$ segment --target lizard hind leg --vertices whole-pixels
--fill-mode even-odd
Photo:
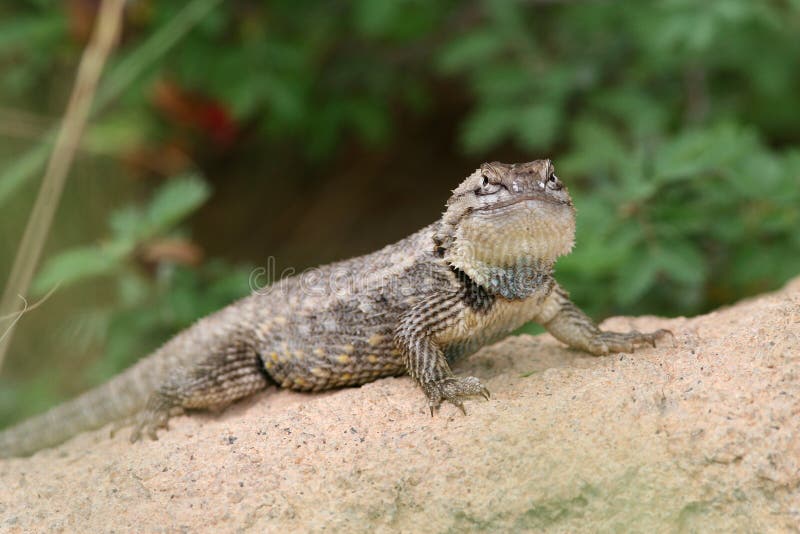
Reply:
[[[236,345],[227,347],[200,361],[189,365],[175,372],[151,394],[143,411],[137,416],[130,441],[136,443],[144,434],[156,441],[158,430],[167,428],[170,417],[180,414],[189,409],[208,410],[219,410],[240,399],[262,390],[272,383],[265,371],[259,355],[252,348]]]

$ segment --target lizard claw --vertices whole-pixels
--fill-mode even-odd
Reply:
[[[676,341],[676,337],[675,335],[671,330],[667,329],[660,329],[653,333],[656,337],[658,339],[668,336],[672,339],[673,345],[674,345]],[[657,340],[654,340],[654,347],[655,345],[655,341]]]
[[[130,437],[130,442],[133,443],[140,440],[144,432],[153,441],[158,440],[157,430],[162,429],[168,429],[168,421],[173,410],[168,397],[156,391],[150,398],[144,411],[140,413]]]
[[[463,401],[467,397],[481,396],[488,400],[490,397],[490,391],[475,377],[458,378],[454,377],[450,377],[434,382],[429,382],[422,385],[428,399],[432,417],[436,409],[440,405],[442,400],[446,400],[460,409],[465,416],[467,413]]]
[[[637,331],[632,331],[624,333],[608,331],[600,332],[593,341],[594,345],[588,349],[590,353],[597,355],[602,355],[615,352],[632,353],[637,345],[647,344],[656,347],[659,340],[667,335],[674,337],[674,335],[670,330],[660,329],[655,331],[644,333]]]

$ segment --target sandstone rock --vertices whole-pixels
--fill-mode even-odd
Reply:
[[[769,532],[796,531],[800,522],[800,278],[777,292],[693,319],[615,318],[604,323],[605,328],[672,329],[676,339],[635,353],[596,358],[565,348],[547,335],[511,337],[457,364],[456,373],[478,375],[493,392],[492,400],[469,402],[467,418],[450,405],[431,419],[422,395],[408,378],[386,379],[358,388],[320,394],[270,391],[218,415],[200,414],[175,419],[159,441],[129,444],[126,430],[110,439],[108,429],[79,436],[59,448],[42,451],[31,458],[0,461],[0,532],[57,531],[320,531],[419,532],[502,531]]]

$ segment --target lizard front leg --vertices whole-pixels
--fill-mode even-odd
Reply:
[[[432,338],[435,321],[442,319],[435,314],[419,314],[413,310],[403,317],[395,335],[395,343],[403,354],[407,372],[421,387],[427,398],[432,416],[443,400],[451,402],[466,414],[463,402],[465,398],[481,395],[488,400],[490,393],[477,377],[455,377],[441,348]]]
[[[166,428],[169,418],[188,409],[221,409],[235,401],[266,388],[270,383],[257,352],[250,347],[242,344],[232,344],[222,348],[212,348],[211,355],[189,366],[175,370],[170,377],[151,394],[144,411],[138,415],[130,440],[134,442],[141,438],[142,433],[146,433],[151,439],[157,439],[157,429]]]
[[[604,355],[615,352],[632,352],[637,345],[648,344],[656,347],[656,341],[667,335],[673,335],[670,331],[661,329],[645,333],[634,331],[624,333],[608,331],[603,331],[569,299],[568,293],[556,284],[544,302],[542,311],[537,319],[554,337],[570,346],[590,353],[594,355]]]

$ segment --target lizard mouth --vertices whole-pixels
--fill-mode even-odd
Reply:
[[[492,211],[501,210],[510,206],[525,202],[536,201],[561,206],[571,207],[573,203],[569,200],[562,200],[554,198],[550,195],[539,193],[531,193],[518,196],[512,198],[494,203],[493,204],[478,208],[478,211]]]

